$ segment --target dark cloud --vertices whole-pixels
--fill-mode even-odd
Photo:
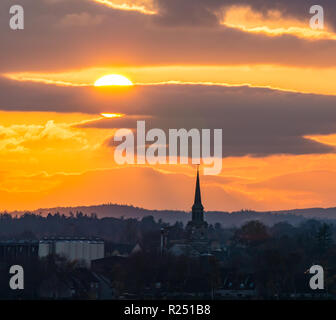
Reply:
[[[215,0],[200,1],[188,0],[181,0],[183,1],[175,0],[156,0],[157,7],[159,8],[159,14],[155,17],[155,21],[165,24],[170,25],[189,25],[193,26],[202,25],[213,26],[219,23],[218,18],[215,13],[221,6],[225,5],[225,1]]]
[[[321,0],[317,1],[311,0],[274,0],[270,1],[266,0],[223,0],[222,2],[233,4],[237,4],[238,3],[248,5],[254,9],[264,13],[266,15],[269,10],[275,9],[280,11],[285,15],[297,18],[307,22],[308,23],[311,16],[309,13],[310,7],[314,5],[319,5],[323,7],[325,15],[325,22],[330,25],[334,27],[336,26],[336,2],[332,0]]]
[[[135,128],[137,120],[146,120],[147,129],[154,128],[160,128],[166,131],[170,128],[183,128],[187,129],[196,128],[223,129],[223,149],[224,155],[242,156],[248,154],[255,156],[261,156],[273,154],[298,154],[334,152],[334,148],[303,138],[308,135],[336,133],[336,97],[307,94],[292,93],[260,88],[212,86],[202,85],[165,85],[137,86],[124,93],[107,92],[91,87],[66,87],[26,82],[18,82],[4,79],[0,79],[0,106],[2,110],[77,112],[96,114],[103,113],[123,113],[126,117],[89,122],[79,126],[83,128]]]
[[[86,104],[85,99],[80,99],[82,94],[89,95],[89,90],[83,90],[83,88],[71,87],[65,87],[50,85],[46,85],[39,83],[15,81],[0,77],[0,109],[3,110],[14,111],[12,110],[21,111],[46,111],[69,112],[74,112],[89,111],[90,106]]]
[[[307,22],[307,26],[310,18],[309,10],[311,6],[318,4],[324,8],[326,22],[330,25],[336,26],[336,4],[334,0],[321,0],[317,2],[313,0],[226,0],[155,0],[158,5],[160,14],[156,19],[162,23],[169,24],[200,25],[214,25],[219,23],[218,17],[215,13],[221,10],[225,11],[228,8],[234,5],[237,6],[248,6],[257,11],[267,16],[270,10],[279,10],[284,16],[293,17]]]
[[[26,0],[22,3],[25,9],[25,30],[13,32],[8,26],[11,0],[0,0],[0,37],[1,41],[0,60],[0,72],[27,71],[56,71],[89,67],[121,65],[187,65],[252,64],[256,63],[322,67],[335,66],[336,42],[329,40],[311,41],[287,35],[275,37],[259,34],[251,34],[219,25],[214,12],[231,4],[248,3],[262,10],[283,6],[278,1],[259,1],[181,0],[158,0],[159,15],[145,15],[138,12],[115,10],[89,0],[68,0],[64,1]],[[293,7],[292,14],[299,14],[302,1],[296,0],[288,2],[288,8]],[[308,19],[309,15],[302,3],[302,18]],[[293,8],[296,3],[297,9]]]
[[[336,132],[336,112],[335,107],[336,97],[281,92],[273,90],[243,87],[234,88],[215,86],[168,85],[141,88],[141,92],[134,102],[125,103],[114,111],[119,112],[125,111],[128,116],[119,119],[105,120],[85,124],[81,127],[92,127],[135,128],[137,120],[146,120],[147,129],[158,127],[166,131],[170,128],[199,128],[223,129],[223,151],[225,156],[242,156],[248,154],[255,156],[263,156],[273,154],[298,154],[335,152],[334,148],[305,138],[303,136],[318,134],[330,134]],[[138,99],[141,94],[144,99]]]

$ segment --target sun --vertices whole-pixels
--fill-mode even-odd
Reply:
[[[113,74],[109,75],[107,75],[100,78],[94,83],[94,86],[98,87],[103,86],[132,86],[133,84],[130,80],[125,77],[121,75]]]
[[[105,118],[118,118],[123,116],[123,114],[111,113],[101,113],[100,115]]]

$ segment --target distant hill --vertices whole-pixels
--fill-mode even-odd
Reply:
[[[297,209],[289,210],[277,211],[277,213],[282,214],[286,213],[285,214],[289,213],[294,214],[300,216],[304,216],[305,218],[324,219],[336,219],[336,207],[332,207],[330,208],[315,208]]]
[[[250,220],[259,220],[268,225],[272,225],[279,222],[287,222],[296,225],[308,219],[331,220],[336,220],[336,208],[309,208],[305,209],[298,209],[277,211],[261,212],[246,210],[235,212],[209,211],[205,213],[206,220],[210,224],[220,223],[224,226],[239,226]],[[67,207],[45,208],[29,212],[44,215],[58,213],[68,215],[71,213],[81,212],[88,215],[95,213],[99,218],[110,217],[119,218],[124,217],[125,219],[132,218],[141,219],[146,216],[152,215],[157,220],[161,219],[162,221],[173,224],[177,221],[182,221],[185,225],[191,218],[190,212],[181,211],[159,210],[150,210],[127,205],[109,204],[102,204],[104,205],[89,206]],[[12,215],[20,215],[25,213],[25,211],[17,211],[13,212],[8,212]]]

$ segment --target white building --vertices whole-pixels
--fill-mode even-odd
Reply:
[[[104,240],[96,240],[81,238],[56,238],[54,239],[44,239],[39,242],[39,251],[38,253],[40,258],[48,257],[46,256],[51,255],[58,255],[65,258],[70,261],[75,261],[82,262],[85,266],[90,267],[92,260],[104,258]]]

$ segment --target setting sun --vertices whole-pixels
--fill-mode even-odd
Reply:
[[[130,80],[123,76],[121,75],[114,74],[110,75],[107,75],[100,78],[95,82],[94,86],[132,86],[133,84]]]
[[[105,118],[116,118],[124,116],[122,114],[110,113],[101,113],[100,115]]]

